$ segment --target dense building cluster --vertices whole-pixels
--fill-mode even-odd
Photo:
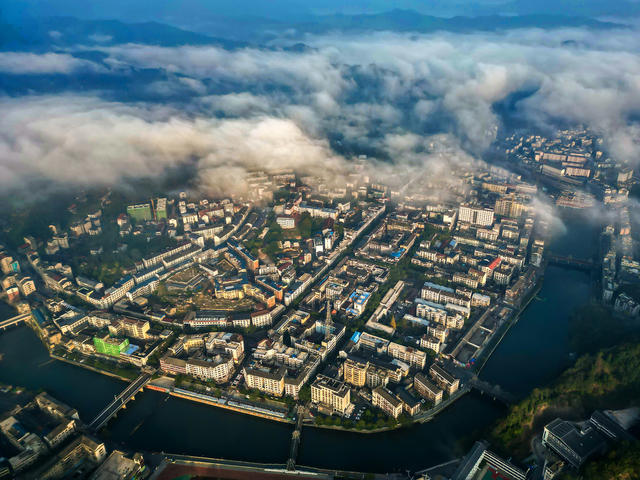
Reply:
[[[153,387],[178,396],[273,419],[291,421],[300,413],[308,421],[336,421],[345,427],[370,428],[430,418],[471,389],[490,390],[473,373],[473,367],[490,353],[494,338],[499,338],[531,298],[548,261],[592,269],[593,261],[549,255],[550,217],[540,199],[548,195],[562,208],[584,208],[589,195],[611,207],[614,214],[601,235],[602,297],[619,314],[637,316],[640,312],[637,285],[640,269],[634,251],[632,208],[627,198],[634,174],[601,153],[598,138],[585,131],[564,131],[553,139],[514,135],[503,140],[507,158],[516,162],[514,169],[489,166],[462,169],[443,182],[417,176],[397,187],[371,179],[360,160],[341,185],[328,185],[324,179],[288,171],[250,173],[251,194],[243,198],[209,199],[196,192],[182,192],[172,197],[138,199],[109,216],[110,194],[100,198],[101,209],[84,208],[65,229],[52,224],[47,238],[26,237],[19,250],[0,249],[3,292],[18,311],[17,321],[29,320],[54,355],[120,374],[123,367],[155,376]],[[502,465],[480,445],[478,455]],[[116,243],[104,249],[110,231]]]

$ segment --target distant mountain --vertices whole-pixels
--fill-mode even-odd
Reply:
[[[605,16],[612,17],[618,16],[623,18],[627,17],[640,15],[640,3],[633,0],[611,0],[607,1],[597,0],[523,0],[513,0],[503,5],[494,7],[500,12],[522,15],[545,13],[559,15],[581,15],[587,17],[601,17]]]
[[[594,18],[618,16],[623,18],[640,15],[640,3],[636,0],[415,0],[351,0],[268,0],[113,0],[106,1],[76,0],[0,0],[0,13],[9,24],[14,18],[57,16],[71,16],[84,19],[115,19],[127,22],[157,21],[199,30],[201,25],[224,18],[252,15],[288,23],[306,20],[314,14],[347,14],[378,13],[387,11],[391,4],[396,8],[416,11],[422,14],[442,17],[463,16],[474,17],[492,15],[557,15],[590,17]]]
[[[331,31],[351,32],[388,31],[426,33],[441,31],[461,32],[490,31],[523,28],[541,28],[546,29],[566,27],[580,27],[596,29],[627,28],[620,24],[583,17],[559,15],[537,15],[506,16],[502,15],[462,16],[447,18],[421,14],[413,10],[403,10],[398,9],[382,13],[347,15],[343,14],[325,15],[311,15],[300,21],[285,22],[262,17],[253,16],[217,17],[201,18],[197,30],[201,32],[221,37],[255,43],[264,43],[276,37],[291,34],[295,36],[305,33],[319,34]]]
[[[424,15],[412,10],[397,10],[376,14],[345,15],[341,14],[317,17],[312,21],[296,25],[299,30],[310,32],[319,32],[329,30],[361,31],[374,30],[410,31],[417,32],[430,32],[440,30],[458,32],[462,31],[495,30],[536,27],[541,28],[576,27],[586,27],[600,29],[621,27],[619,24],[582,17],[555,15],[538,15],[504,16],[496,15],[473,17],[467,17],[459,16],[451,18],[447,18]]]
[[[51,48],[78,45],[92,46],[131,43],[165,46],[192,45],[218,45],[227,49],[241,48],[250,45],[263,45],[273,38],[291,35],[295,37],[305,33],[319,34],[334,31],[359,33],[363,32],[386,31],[427,33],[439,31],[461,32],[490,31],[533,27],[546,29],[564,27],[584,27],[595,29],[626,28],[620,24],[587,18],[555,15],[546,15],[457,17],[447,18],[424,15],[412,10],[397,10],[374,14],[308,16],[304,21],[292,22],[277,21],[262,17],[252,16],[203,18],[197,32],[157,22],[127,23],[117,20],[85,20],[72,17],[44,17],[15,19],[10,25],[0,25],[0,48],[18,50],[46,50]],[[298,44],[294,49],[307,48]]]
[[[53,45],[62,47],[81,44],[86,46],[99,45],[108,45],[128,43],[138,43],[164,46],[216,44],[228,49],[237,48],[246,45],[241,42],[208,36],[157,22],[133,23],[129,24],[116,20],[82,20],[71,17],[25,18],[11,25],[0,25],[0,48],[25,49],[35,50],[47,48]]]

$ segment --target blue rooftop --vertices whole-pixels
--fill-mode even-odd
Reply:
[[[127,355],[131,355],[140,349],[139,346],[132,344],[130,344],[127,349],[124,353]]]

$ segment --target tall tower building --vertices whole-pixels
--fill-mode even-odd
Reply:
[[[328,299],[326,305],[325,328],[325,337],[328,341],[329,340],[332,333],[333,327],[331,311],[331,303]]]

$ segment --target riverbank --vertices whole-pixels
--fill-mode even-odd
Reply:
[[[291,425],[296,422],[292,419],[273,415],[263,412],[252,410],[239,406],[229,405],[225,400],[186,390],[181,389],[177,391],[169,387],[156,385],[151,382],[144,388],[170,396],[242,414]],[[370,429],[363,429],[353,428],[337,425],[322,425],[305,421],[304,426],[315,428],[362,434],[373,434],[399,430],[417,424],[421,424],[432,421],[437,415],[452,405],[463,396],[471,391],[468,387],[460,390],[443,402],[420,414],[409,422]],[[56,360],[129,383],[131,379],[79,362],[50,353],[50,357]]]
[[[370,429],[363,429],[351,428],[338,425],[325,425],[313,423],[304,423],[305,426],[313,427],[323,429],[340,431],[354,433],[362,433],[367,434],[388,432],[410,427],[417,424],[423,424],[434,420],[438,414],[442,413],[446,409],[450,407],[458,400],[472,391],[470,387],[466,387],[460,389],[444,401],[424,412],[418,414],[412,418],[410,422],[397,424],[392,426],[387,426]]]
[[[203,403],[180,398],[146,388],[143,394],[137,395],[102,431],[101,436],[115,448],[127,451],[172,452],[189,455],[264,463],[286,463],[289,454],[293,425],[218,408]],[[373,435],[319,428],[303,428],[297,464],[323,468],[367,472],[393,472],[400,468],[417,468],[440,463],[465,453],[469,443],[459,444],[471,432],[489,425],[505,414],[502,406],[472,392],[465,395],[431,421]],[[31,329],[20,327],[0,335],[0,350],[6,358],[0,366],[0,383],[22,385],[31,390],[44,389],[56,398],[77,409],[81,419],[94,419],[106,404],[123,390],[125,385],[121,380],[51,358]]]
[[[206,395],[201,394],[184,390],[176,391],[170,388],[160,386],[149,383],[144,388],[165,394],[170,396],[208,405],[248,415],[289,424],[294,424],[293,420],[286,418],[282,418],[257,411],[253,411],[240,407],[230,405],[212,397],[209,400]],[[131,379],[90,365],[50,353],[50,357],[56,360],[97,373],[129,383]]]
[[[480,378],[493,385],[498,385],[504,390],[519,398],[526,396],[535,388],[543,386],[554,380],[573,363],[569,338],[569,319],[574,310],[589,301],[591,289],[590,276],[581,271],[550,265],[546,268],[540,291],[536,288],[528,300],[524,302],[516,321],[511,323],[508,331],[492,349],[487,348],[486,353],[494,350],[486,362],[481,362],[478,367],[482,366]]]
[[[256,410],[244,408],[240,405],[230,405],[227,399],[221,399],[197,392],[158,385],[152,382],[146,385],[144,389],[155,391],[172,397],[179,398],[217,408],[290,425],[296,423],[293,419],[282,416],[272,415],[264,411],[259,411],[260,407],[252,407]],[[373,434],[399,430],[417,424],[421,424],[432,421],[442,411],[451,406],[465,394],[469,393],[470,389],[461,389],[446,400],[413,418],[409,422],[369,429],[361,429],[335,425],[322,425],[305,421],[304,426],[308,427],[362,434]],[[101,369],[88,364],[63,357],[49,351],[49,356],[53,359],[128,383],[131,379],[106,370]]]
[[[288,418],[281,417],[258,411],[231,405],[213,397],[207,398],[207,395],[197,393],[185,390],[176,391],[173,389],[150,383],[145,386],[146,389],[156,391],[171,396],[224,409],[269,420],[290,424],[296,423]],[[52,359],[56,360],[97,373],[129,383],[132,379],[117,374],[100,368],[60,356],[50,352],[49,355]]]
[[[104,370],[98,368],[84,363],[73,360],[51,353],[49,355],[52,359],[66,363],[72,365],[86,369],[106,376],[120,380],[127,383],[131,382],[132,379]]]
[[[228,398],[224,399],[189,390],[179,389],[156,384],[152,381],[144,388],[170,396],[251,416],[287,424],[295,424],[294,420],[286,417],[284,413],[268,414],[268,407],[248,406],[244,407],[239,402]],[[469,392],[471,388],[463,388],[441,403],[424,412],[420,413],[406,422],[387,426],[383,426],[370,429],[350,427],[341,425],[324,425],[308,422],[304,426],[360,434],[371,434],[380,433],[403,429],[414,425],[430,422],[441,412],[452,405],[464,395]],[[128,377],[79,361],[71,359],[58,355],[47,349],[50,358],[128,383],[136,376],[132,374]],[[37,327],[30,325],[42,343],[47,347],[39,333]],[[229,404],[230,400],[236,403],[238,405]],[[508,330],[503,333],[501,340]]]
[[[287,424],[295,424],[294,420],[279,412],[273,415],[268,413],[268,407],[245,406],[234,400],[217,398],[197,392],[154,384],[152,380],[145,388],[170,396],[255,417]],[[314,423],[305,423],[305,426],[361,434],[371,434],[387,432],[431,421],[439,413],[451,405],[471,389],[461,389],[443,402],[420,414],[413,418],[409,422],[370,429],[361,429],[335,425],[322,425]],[[50,358],[64,363],[78,367],[128,383],[133,379],[135,375],[128,377],[79,361],[55,354],[44,341],[37,327],[29,322],[29,326],[34,332],[48,352]],[[232,400],[239,405],[229,404]]]
[[[216,399],[211,396],[209,400],[206,395],[196,393],[185,390],[177,391],[153,385],[147,385],[147,388],[165,393],[167,395],[192,401],[224,409],[273,421],[289,424],[294,424],[295,422],[291,419],[277,416],[262,412],[249,410],[238,406],[231,405],[228,403],[222,403],[222,399]]]

